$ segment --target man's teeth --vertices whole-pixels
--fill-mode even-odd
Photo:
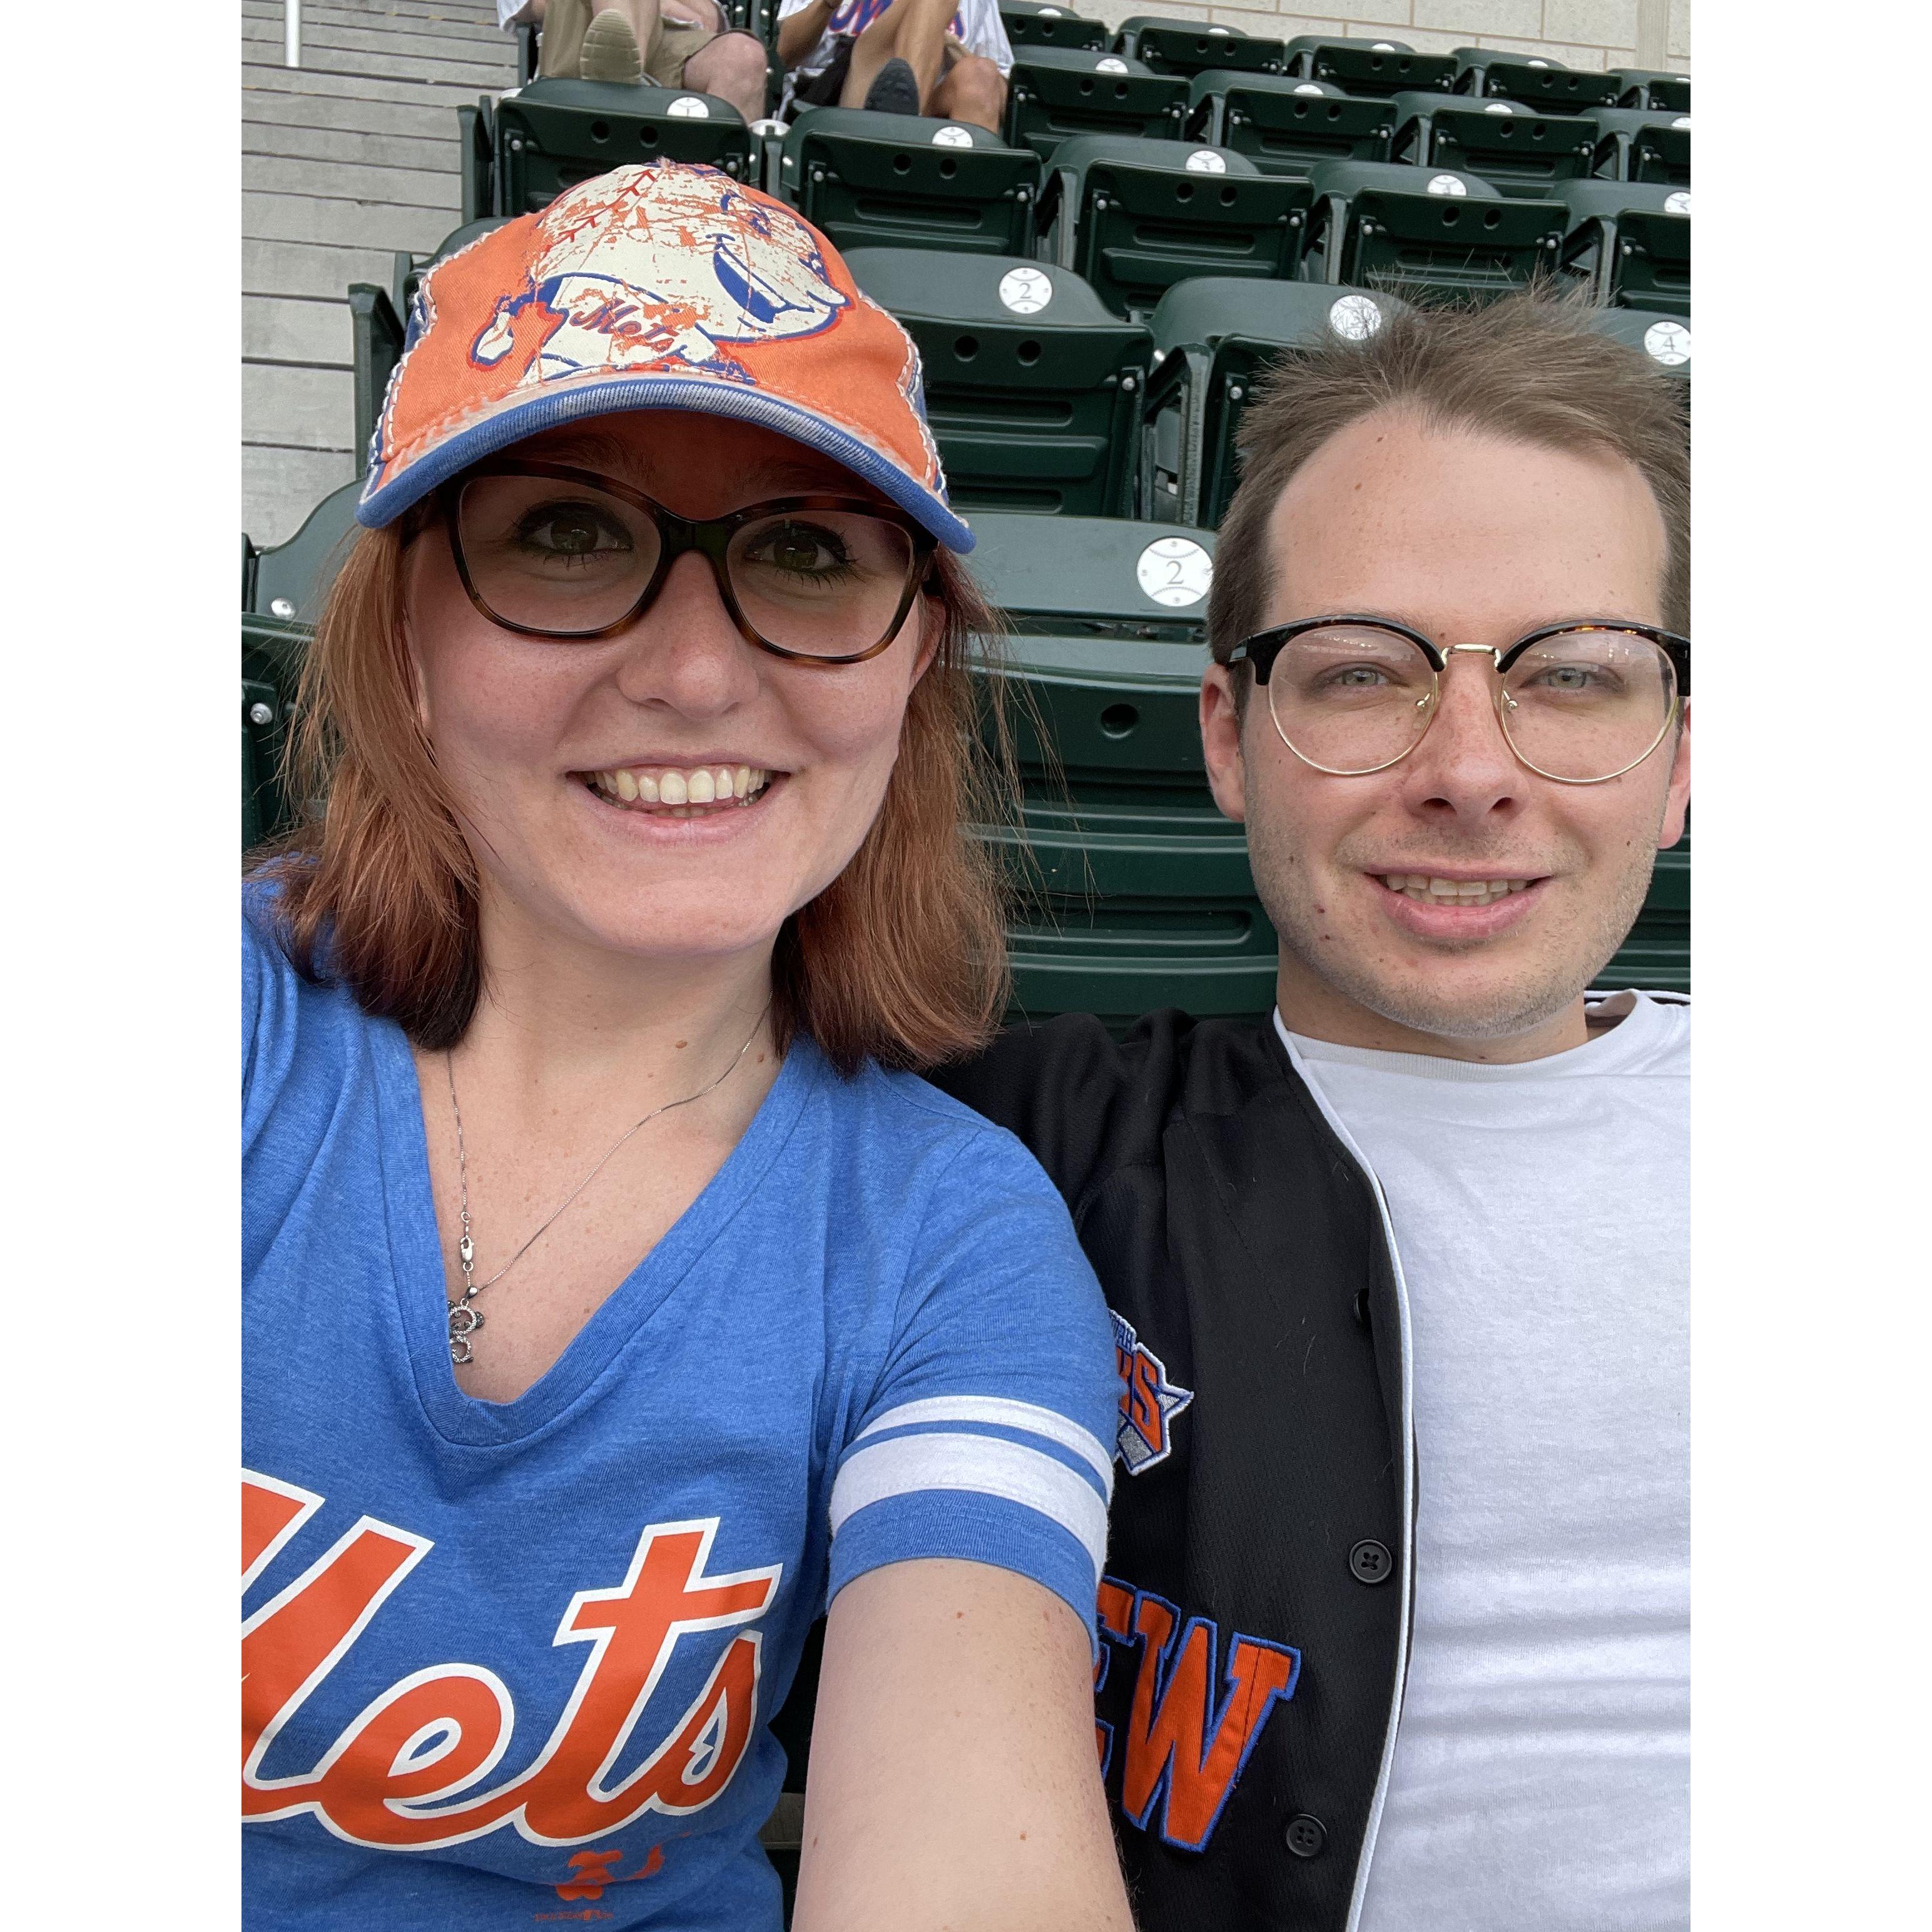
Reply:
[[[607,797],[624,804],[638,803],[672,808],[674,816],[696,816],[692,808],[724,804],[746,805],[767,787],[773,774],[768,769],[741,765],[692,768],[619,768],[589,773],[590,784]]]
[[[1454,880],[1426,875],[1393,874],[1382,876],[1388,888],[1422,902],[1462,906],[1484,906],[1527,889],[1532,880],[1521,878],[1490,880]]]

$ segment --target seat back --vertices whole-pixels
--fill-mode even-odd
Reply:
[[[1154,74],[1142,64],[1122,56],[1048,48],[1018,49],[1010,76],[1005,132],[1010,145],[1032,146],[1048,162],[1060,141],[1082,134],[1115,134],[1174,139],[1181,134],[1190,88],[1185,78]]]
[[[1286,64],[1285,44],[1280,39],[1250,36],[1238,28],[1136,16],[1123,22],[1113,39],[1114,51],[1140,61],[1154,72],[1190,76],[1210,68],[1254,73],[1281,73]]]
[[[989,515],[975,518],[974,573],[1012,622],[1002,658],[979,671],[1022,685],[1030,704],[1014,706],[1024,785],[1022,833],[1000,840],[1010,850],[1022,903],[1009,932],[1017,1014],[1038,1019],[1066,1010],[1091,1012],[1122,1026],[1148,1009],[1176,1004],[1200,1014],[1267,1012],[1274,970],[1275,940],[1252,891],[1241,829],[1220,815],[1206,788],[1196,718],[1197,687],[1207,660],[1204,620],[1214,544],[1211,533],[1165,524],[1094,519],[1036,520]],[[1052,781],[1048,743],[1064,776],[1064,790]]]
[[[1591,112],[1598,130],[1595,173],[1612,179],[1649,182],[1687,188],[1690,184],[1690,116],[1647,109],[1599,108]]]
[[[539,210],[569,188],[618,166],[662,158],[711,165],[746,182],[752,180],[751,135],[738,111],[721,98],[686,91],[558,79],[541,79],[500,96],[495,110],[494,213],[513,216]]]
[[[1548,116],[1520,104],[1423,92],[1405,92],[1393,98],[1397,125],[1394,142],[1395,158],[1408,164],[1479,176],[1507,197],[1546,200],[1557,182],[1589,176],[1596,165],[1598,135],[1595,121],[1570,115]]]
[[[780,160],[780,192],[841,250],[868,245],[935,248],[996,255],[1024,253],[1030,244],[1041,174],[1039,156],[1030,148],[1011,148],[989,131],[969,124],[832,107],[802,110],[784,138]]]
[[[1203,274],[1279,278],[1292,275],[1300,261],[1311,196],[1305,181],[1264,175],[1244,156],[1226,149],[1185,142],[1089,135],[1062,143],[1054,159],[1046,204],[1061,260],[1083,274],[1107,307],[1122,315],[1145,314],[1176,284]]]
[[[1136,428],[1152,357],[1147,328],[1111,314],[1076,273],[1031,258],[864,248],[846,256],[859,287],[899,319],[919,346],[927,415],[947,474],[950,499],[975,522],[984,508],[1052,516],[1116,514],[1130,506],[1137,445]]]
[[[1002,0],[998,10],[1010,45],[1015,49],[1045,46],[1077,50],[1102,50],[1107,44],[1108,29],[1103,22],[1082,18],[1071,8],[1034,3],[1034,0]]]
[[[1481,98],[1508,99],[1549,114],[1586,113],[1592,106],[1615,105],[1622,89],[1614,76],[1604,72],[1574,69],[1546,58],[1508,58],[1490,50],[1471,49],[1459,52],[1458,91]]]
[[[1622,69],[1611,70],[1611,76],[1618,85],[1616,104],[1675,114],[1688,114],[1690,110],[1690,82],[1688,76],[1647,70]]]
[[[1246,156],[1263,172],[1305,176],[1320,162],[1339,160],[1388,160],[1391,157],[1395,120],[1390,102],[1376,99],[1352,99],[1327,83],[1281,76],[1246,74],[1219,68],[1196,75],[1190,86],[1190,130]]]
[[[1356,286],[1395,285],[1417,298],[1501,295],[1556,265],[1566,225],[1564,208],[1554,202],[1506,200],[1480,177],[1445,170],[1350,162],[1325,164],[1315,170],[1310,250],[1318,256],[1323,280]]]
[[[1688,316],[1624,307],[1592,309],[1588,314],[1589,326],[1598,332],[1626,343],[1647,354],[1668,374],[1689,386],[1691,375],[1691,332]]]
[[[1237,486],[1240,423],[1259,376],[1285,357],[1372,334],[1402,304],[1384,293],[1307,282],[1268,282],[1208,278],[1180,284],[1163,297],[1152,319],[1153,340],[1160,359],[1148,388],[1144,508],[1148,514],[1209,527],[1217,526]]]
[[[1688,317],[1690,306],[1690,190],[1654,183],[1598,181],[1567,182],[1558,192],[1568,214],[1568,232],[1560,255],[1564,268],[1592,280],[1600,302]]]
[[[1389,98],[1399,92],[1413,90],[1450,91],[1454,83],[1457,65],[1452,56],[1420,53],[1397,41],[1304,36],[1291,39],[1286,45],[1292,72],[1299,77],[1329,82],[1356,98]]]

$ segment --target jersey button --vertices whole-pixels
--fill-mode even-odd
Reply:
[[[1314,1858],[1323,1850],[1326,1840],[1325,1826],[1313,1816],[1303,1813],[1289,1820],[1284,1832],[1284,1840],[1288,1850],[1294,1856],[1304,1859]]]
[[[1387,1546],[1378,1540],[1366,1539],[1357,1543],[1349,1552],[1348,1562],[1350,1570],[1356,1579],[1364,1584],[1376,1585],[1386,1581],[1393,1572],[1393,1558]]]

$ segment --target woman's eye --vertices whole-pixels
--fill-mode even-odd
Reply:
[[[795,524],[784,526],[758,534],[747,547],[748,559],[796,575],[820,575],[838,571],[848,562],[844,548],[835,533],[814,526]]]
[[[628,534],[609,518],[589,506],[563,505],[544,507],[526,516],[519,530],[520,540],[527,547],[545,555],[569,559],[586,557],[598,552],[630,549]]]

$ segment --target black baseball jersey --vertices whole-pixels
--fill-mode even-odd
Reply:
[[[1114,1313],[1121,1386],[1116,1475],[1096,1672],[1096,1738],[1138,1919],[1144,1932],[1343,1932],[1355,1923],[1394,1746],[1411,1618],[1415,1468],[1408,1395],[1406,1310],[1382,1198],[1265,1023],[1192,1020],[1171,1010],[1148,1016],[1120,1042],[1084,1016],[1009,1032],[979,1059],[930,1077],[1026,1142],[1062,1191]]]

